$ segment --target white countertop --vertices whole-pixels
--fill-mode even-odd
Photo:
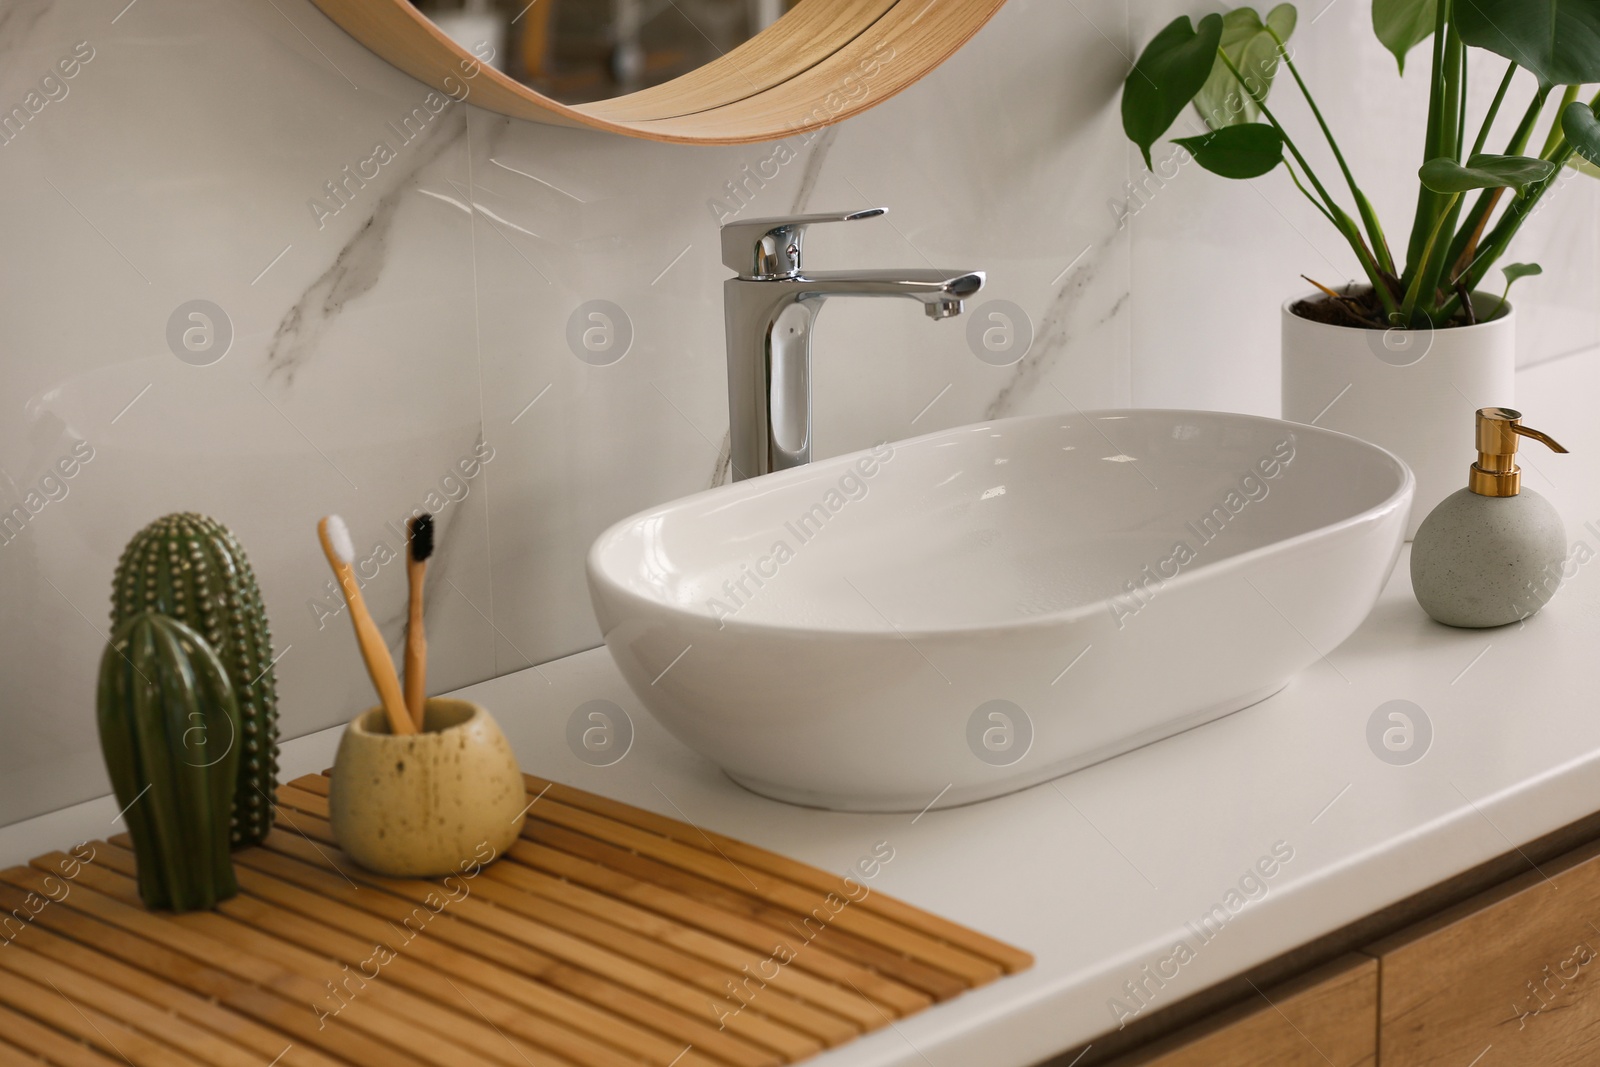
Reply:
[[[1037,965],[816,1058],[816,1067],[1024,1067],[1056,1053],[1075,1052],[1117,1023],[1111,999],[1139,1008],[1122,986],[1167,957],[1180,938],[1196,949],[1146,1009],[1153,1012],[1600,808],[1600,426],[1589,399],[1600,395],[1600,352],[1540,365],[1519,375],[1518,407],[1571,448],[1572,456],[1526,455],[1524,483],[1551,498],[1567,519],[1569,542],[1584,542],[1597,561],[1580,566],[1544,611],[1524,624],[1490,631],[1455,631],[1430,622],[1411,597],[1406,553],[1376,609],[1357,633],[1274,697],[1231,716],[1019,794],[921,816],[836,814],[792,807],[749,794],[664,732],[639,705],[601,648],[453,693],[483,704],[498,717],[527,771],[619,799],[842,872],[883,839],[896,850],[873,887],[1029,950]],[[0,829],[0,865],[117,829],[110,797]],[[637,731],[632,748],[618,764],[598,769],[576,759],[565,740],[567,718],[579,704],[600,697],[627,710]],[[1382,762],[1367,745],[1367,722],[1380,704],[1410,700],[1426,713],[1434,734],[1424,758],[1405,767]],[[1250,902],[1204,945],[1191,929],[1277,846],[1294,850]],[[284,779],[330,765],[337,728],[284,744]],[[1470,460],[1470,426],[1462,429],[1463,475]]]

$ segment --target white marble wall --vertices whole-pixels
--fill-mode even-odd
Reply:
[[[23,104],[63,57],[89,56],[0,152],[4,293],[0,306],[0,511],[27,502],[63,456],[93,450],[70,479],[45,481],[27,525],[0,545],[1,825],[107,791],[93,727],[93,681],[106,627],[110,573],[123,542],[148,520],[175,509],[204,510],[231,525],[251,552],[273,620],[286,736],[328,727],[372,701],[346,622],[319,617],[328,576],[313,535],[320,514],[343,513],[365,554],[401,543],[388,522],[443,501],[429,617],[433,687],[451,688],[598,644],[581,565],[592,537],[624,514],[716,483],[727,429],[715,198],[774,147],[687,148],[531,125],[451,103],[409,140],[394,130],[428,91],[367,53],[302,0],[0,0],[0,108]],[[1004,414],[1133,403],[1276,411],[1276,307],[1305,272],[1328,280],[1351,272],[1345,256],[1279,174],[1244,186],[1186,170],[1121,227],[1115,210],[1138,166],[1120,131],[1116,95],[1135,45],[1174,13],[1208,6],[1171,0],[1013,0],[963,52],[909,92],[805,145],[741,214],[888,205],[889,219],[815,233],[807,251],[816,267],[940,265],[988,270],[987,298],[1022,306],[1036,336],[1027,358],[1007,369],[980,362],[967,343],[968,318],[932,324],[908,301],[831,304],[817,337],[818,454]],[[1328,111],[1393,213],[1415,159],[1379,138],[1418,115],[1424,90],[1415,72],[1400,86],[1366,25],[1365,4],[1347,2],[1302,25],[1297,50]],[[1522,285],[1527,360],[1595,343],[1596,189],[1574,184],[1518,253],[1552,273]],[[625,358],[605,367],[580,361],[566,344],[568,317],[591,299],[621,306],[635,335]],[[217,362],[177,359],[166,338],[173,311],[193,299],[215,302],[231,323],[232,344]],[[379,565],[366,594],[396,642],[406,583],[399,563]],[[335,214],[323,185],[371,158],[379,141],[393,153]]]

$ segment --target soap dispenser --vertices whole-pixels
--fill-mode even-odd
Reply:
[[[1470,467],[1467,487],[1446,498],[1422,522],[1413,541],[1410,568],[1414,593],[1424,610],[1437,621],[1451,626],[1477,628],[1499,626],[1524,619],[1540,610],[1559,587],[1567,548],[1564,524],[1552,505],[1543,496],[1521,486],[1520,469],[1515,461],[1520,436],[1538,440],[1560,454],[1569,451],[1545,433],[1522,426],[1520,411],[1492,406],[1476,411],[1477,461]]]

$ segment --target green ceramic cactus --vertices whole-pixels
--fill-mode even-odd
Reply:
[[[218,655],[231,682],[240,717],[239,762],[230,839],[234,848],[259,843],[272,829],[277,772],[277,704],[270,632],[257,581],[241,546],[229,530],[211,518],[193,513],[176,513],[155,520],[129,542],[118,565],[113,586],[113,627],[146,610],[162,613],[195,629]]]
[[[238,892],[230,852],[230,818],[238,775],[240,722],[232,687],[222,662],[196,631],[164,615],[150,612],[133,616],[119,625],[102,657],[98,688],[97,715],[101,745],[116,796],[136,852],[139,895],[149,907],[184,911],[210,908]]]

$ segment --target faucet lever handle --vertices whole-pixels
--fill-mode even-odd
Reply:
[[[879,207],[845,213],[822,213],[743,220],[725,224],[721,229],[723,263],[742,277],[757,279],[792,277],[800,272],[804,235],[811,224],[853,221],[882,216],[888,209]]]

